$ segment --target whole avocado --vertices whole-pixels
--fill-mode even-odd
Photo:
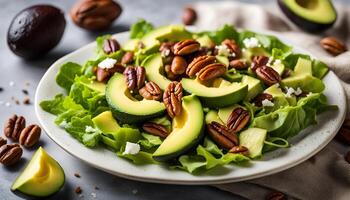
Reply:
[[[64,17],[64,13],[59,9],[53,6],[49,5],[36,5],[27,8],[23,10],[16,15],[12,21],[8,30],[7,38],[7,42],[10,49],[17,55],[26,59],[30,59],[37,58],[42,55],[46,53],[52,49],[58,44],[62,37],[66,26],[66,21]]]

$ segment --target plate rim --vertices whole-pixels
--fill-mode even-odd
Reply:
[[[49,75],[50,70],[53,70],[57,64],[67,59],[67,58],[76,56],[82,51],[86,49],[90,48],[96,44],[96,42],[92,42],[62,57],[54,62],[48,69],[42,77],[37,87],[35,94],[35,113],[38,120],[41,125],[44,129],[47,136],[52,140],[61,148],[71,155],[88,164],[93,167],[111,174],[121,177],[133,180],[145,182],[158,183],[172,184],[191,185],[200,185],[219,184],[236,182],[258,178],[264,177],[273,174],[286,170],[300,164],[308,159],[313,156],[324,148],[333,138],[340,128],[342,123],[346,117],[345,113],[347,108],[345,92],[338,77],[334,74],[333,70],[328,72],[327,76],[333,76],[341,87],[343,91],[340,91],[344,104],[338,106],[344,106],[344,112],[340,113],[341,117],[341,121],[336,127],[334,132],[330,134],[327,140],[323,141],[320,145],[307,155],[290,164],[286,164],[278,167],[271,170],[244,177],[238,178],[224,178],[212,180],[175,180],[160,178],[147,178],[138,176],[134,176],[129,173],[124,173],[115,171],[111,171],[108,169],[95,163],[90,162],[88,159],[75,153],[68,148],[54,137],[54,134],[51,133],[50,128],[46,125],[45,120],[41,117],[40,112],[39,99],[40,93],[40,89],[44,83],[44,81]],[[278,37],[278,32],[264,30],[259,30],[258,33],[273,35],[282,40],[283,42],[288,41],[285,37],[283,41],[279,35]],[[301,47],[294,45],[293,48],[297,48],[302,50],[314,57],[310,52]],[[124,32],[113,34],[113,38],[114,37],[129,33],[129,31]],[[293,45],[292,41],[286,44]],[[118,159],[123,159],[121,158],[115,157]]]

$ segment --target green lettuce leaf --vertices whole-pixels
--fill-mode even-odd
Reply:
[[[130,31],[130,38],[133,39],[137,38],[141,38],[149,32],[153,30],[154,28],[152,24],[148,22],[143,19],[139,19],[138,21],[131,26]]]
[[[131,161],[135,164],[139,165],[152,164],[158,164],[158,162],[153,159],[152,154],[144,151],[140,151],[140,152],[134,155],[132,154],[124,154],[121,152],[117,152],[117,155],[121,157],[125,158]]]
[[[141,134],[143,138],[144,139],[139,140],[138,143],[139,145],[140,143],[141,147],[146,148],[144,149],[149,149],[159,146],[162,142],[161,138],[157,136],[152,135],[147,133],[141,133]]]
[[[65,110],[65,108],[63,106],[63,102],[65,98],[66,97],[62,94],[58,94],[51,100],[47,100],[40,102],[40,107],[47,112],[51,113],[52,114],[57,115],[64,112]]]
[[[104,53],[103,48],[104,42],[106,39],[110,39],[111,37],[112,36],[108,34],[106,35],[100,36],[96,38],[96,51],[97,55],[105,54]]]
[[[237,40],[238,38],[238,33],[234,27],[226,24],[221,29],[214,31],[210,31],[198,33],[198,35],[208,35],[211,39],[211,40],[217,44],[220,44],[223,40],[228,39],[232,39]]]
[[[79,65],[79,64],[71,62],[66,62],[68,63],[63,64],[60,69],[56,77],[56,82],[59,86],[63,88],[68,92],[70,91],[71,86],[74,82],[74,80],[76,76],[80,76],[82,73],[82,66]]]

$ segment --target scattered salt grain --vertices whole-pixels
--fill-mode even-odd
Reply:
[[[135,143],[127,142],[126,145],[125,149],[123,153],[123,155],[129,154],[134,155],[139,153],[140,149],[140,145]]]
[[[113,68],[117,61],[117,60],[111,58],[107,58],[105,59],[101,62],[98,64],[98,67],[102,69],[109,69]]]
[[[262,106],[265,107],[273,107],[274,105],[274,103],[267,99],[264,99],[262,102]]]
[[[16,84],[15,83],[14,81],[10,81],[9,84],[10,87],[12,87]]]

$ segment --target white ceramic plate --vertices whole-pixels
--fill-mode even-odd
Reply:
[[[118,176],[130,179],[148,182],[166,183],[175,184],[216,184],[241,181],[261,177],[282,171],[292,167],[306,160],[315,154],[328,144],[340,127],[345,117],[346,103],[344,91],[338,79],[333,72],[329,72],[324,79],[326,86],[325,94],[328,98],[330,104],[338,105],[339,111],[328,112],[324,113],[318,117],[318,124],[307,128],[290,141],[291,147],[287,149],[280,149],[267,154],[260,160],[253,161],[247,166],[241,166],[229,165],[224,168],[218,168],[208,173],[195,176],[183,171],[177,170],[173,170],[157,165],[153,165],[137,166],[126,160],[118,157],[113,153],[103,148],[93,149],[87,148],[63,130],[54,124],[55,116],[43,111],[38,104],[43,100],[51,99],[58,93],[64,92],[55,82],[55,77],[61,65],[66,62],[70,61],[82,64],[95,56],[94,53],[95,43],[91,43],[65,56],[54,63],[47,71],[41,80],[36,91],[35,102],[35,108],[36,114],[42,126],[50,138],[54,141],[67,152],[93,166],[102,170]],[[128,32],[114,35],[118,41],[125,42],[128,37]],[[307,53],[304,49],[294,47],[296,52]],[[280,37],[281,40],[289,44],[288,40]],[[276,34],[269,32],[267,33],[276,35]]]

